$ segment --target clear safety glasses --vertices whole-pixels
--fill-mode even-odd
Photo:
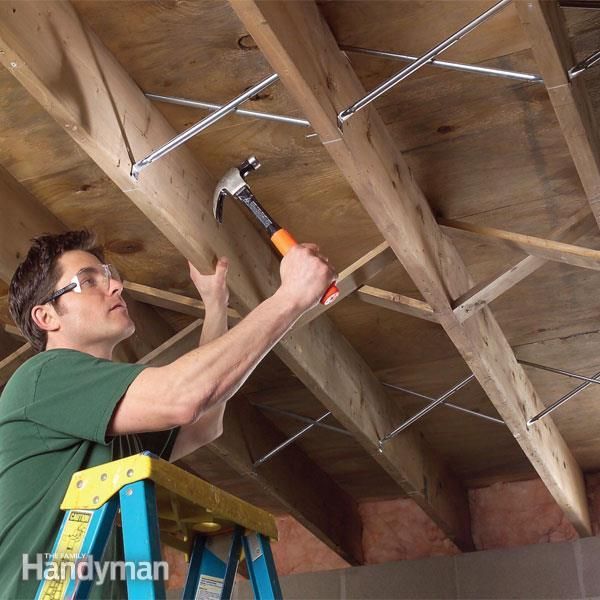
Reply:
[[[95,290],[108,291],[111,279],[121,282],[121,278],[117,270],[113,265],[107,264],[98,265],[82,268],[71,280],[69,284],[55,291],[46,299],[41,304],[52,302],[62,295],[68,292],[73,291],[77,293],[87,293]]]

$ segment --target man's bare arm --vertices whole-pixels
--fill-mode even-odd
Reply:
[[[221,258],[217,263],[214,275],[202,275],[190,263],[190,276],[200,294],[205,307],[205,316],[199,343],[199,347],[225,334],[228,330],[227,313],[229,294],[228,294],[226,278],[228,264],[226,259]],[[178,432],[169,460],[173,462],[190,454],[199,448],[217,439],[223,433],[223,421],[226,403],[223,402],[204,412],[195,423],[182,426]]]
[[[281,263],[281,285],[274,295],[267,299],[231,330],[224,335],[186,354],[170,364],[163,367],[145,369],[133,382],[116,409],[109,427],[109,435],[162,430],[194,423],[208,410],[226,401],[236,392],[259,362],[303,313],[316,303],[336,275],[314,247],[306,245],[294,247]]]

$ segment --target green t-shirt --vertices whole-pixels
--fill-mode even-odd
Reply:
[[[57,349],[40,353],[23,364],[9,380],[0,398],[0,594],[3,599],[17,600],[34,598],[39,583],[32,574],[27,582],[22,580],[23,555],[27,553],[29,564],[35,562],[37,553],[50,553],[63,516],[59,507],[74,472],[102,464],[140,450],[136,440],[136,447],[107,438],[106,431],[117,404],[144,366],[107,361],[75,350]],[[174,436],[162,431],[162,440],[153,437],[158,447],[171,446]],[[94,595],[106,596],[98,589]]]

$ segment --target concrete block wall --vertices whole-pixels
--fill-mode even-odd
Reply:
[[[559,599],[600,598],[600,538],[592,537],[569,542],[523,546],[517,548],[492,550],[417,560],[411,560],[328,571],[284,576],[280,578],[284,598],[301,600],[392,599]],[[253,598],[249,582],[243,581],[235,588],[234,599],[241,600]]]

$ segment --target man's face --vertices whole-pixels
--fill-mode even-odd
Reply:
[[[135,327],[129,316],[125,302],[121,296],[123,287],[121,282],[110,279],[108,287],[99,287],[91,289],[85,289],[80,293],[70,291],[59,297],[54,303],[60,324],[60,331],[63,341],[72,342],[75,347],[109,343],[114,345],[133,334]],[[84,251],[75,250],[64,253],[59,259],[59,268],[62,274],[55,289],[59,289],[69,284],[74,276],[82,269],[101,265],[100,261],[94,255]]]

